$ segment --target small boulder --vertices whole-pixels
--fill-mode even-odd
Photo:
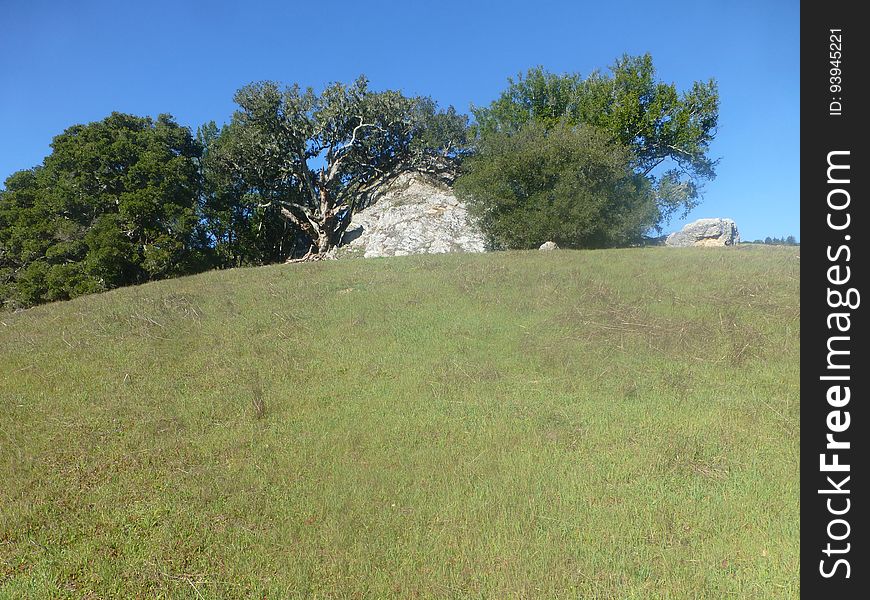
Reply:
[[[539,250],[543,251],[547,251],[558,250],[559,248],[557,244],[555,242],[551,241],[547,241],[539,247]]]
[[[736,224],[732,219],[722,218],[705,218],[686,224],[680,231],[670,234],[665,241],[665,245],[675,247],[731,246],[739,243],[740,239]]]

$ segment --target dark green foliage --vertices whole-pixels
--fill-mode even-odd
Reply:
[[[631,150],[633,171],[647,178],[655,194],[659,218],[649,225],[657,226],[677,212],[685,214],[697,205],[703,183],[715,176],[716,161],[708,157],[709,146],[715,134],[718,120],[718,91],[715,81],[695,82],[688,91],[680,93],[673,84],[657,83],[651,55],[638,57],[624,56],[611,66],[609,75],[595,72],[585,79],[577,74],[554,75],[540,67],[529,70],[526,75],[510,80],[508,88],[490,106],[471,108],[477,122],[475,128],[477,143],[483,148],[493,134],[514,135],[532,121],[550,129],[560,123],[592,125],[602,131],[614,142],[618,142]]]
[[[227,151],[226,147],[230,139],[229,128],[219,129],[213,121],[199,128],[197,137],[204,149],[201,163],[204,191],[203,214],[206,221],[217,265],[224,267],[234,267],[246,264],[267,264],[287,258],[281,247],[294,243],[295,231],[287,231],[275,211],[257,210],[245,202],[246,195],[221,158]]]
[[[659,214],[648,180],[632,171],[632,154],[624,147],[593,127],[560,123],[550,128],[544,122],[530,121],[513,133],[493,132],[485,136],[477,155],[467,161],[466,172],[457,183],[457,191],[469,200],[471,210],[479,219],[493,246],[497,248],[533,248],[548,240],[569,248],[596,248],[625,245],[638,241],[641,233],[657,221]]]
[[[40,167],[10,175],[0,198],[0,303],[15,307],[69,298],[126,285],[193,272],[207,267],[207,241],[198,208],[201,185],[197,163],[202,150],[187,128],[179,126],[166,114],[155,120],[115,112],[103,121],[70,127],[52,142],[52,152]]]

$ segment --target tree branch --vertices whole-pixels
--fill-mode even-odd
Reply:
[[[311,174],[306,161],[302,159],[302,155],[300,155],[301,168],[300,169],[302,173],[302,179],[307,186],[308,190],[313,206],[319,206],[319,198],[317,193],[317,189],[311,176]]]
[[[340,147],[333,153],[334,159],[329,169],[326,179],[327,182],[331,182],[337,174],[340,165],[346,156],[348,156],[353,146],[356,142],[359,130],[365,127],[373,127],[383,131],[383,129],[374,123],[365,123],[363,117],[360,115],[356,117],[361,121],[358,126],[354,127],[350,141]]]
[[[666,147],[672,150],[688,157],[691,159],[694,159],[694,155],[689,152],[686,151],[669,144],[667,144]]]
[[[301,219],[286,207],[282,207],[280,213],[283,217],[295,225],[313,240],[316,240],[320,233],[320,229],[316,222],[307,217],[307,214],[305,220]]]
[[[664,162],[665,158],[666,157],[660,157],[656,162],[646,169],[643,173],[643,177],[646,177],[649,173],[663,162]]]

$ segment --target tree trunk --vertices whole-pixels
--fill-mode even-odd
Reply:
[[[332,214],[332,206],[333,202],[327,189],[324,175],[321,175],[321,189],[319,190],[320,202],[320,229],[318,237],[316,241],[318,254],[325,255],[331,248],[333,240],[334,218]]]
[[[321,231],[316,241],[317,249],[317,254],[321,255],[325,255],[331,248],[330,238],[329,234],[325,231],[326,227],[322,227]]]
[[[339,201],[330,193],[328,176],[324,169],[318,177],[318,190],[311,192],[312,199],[316,200],[316,210],[309,210],[298,205],[292,205],[298,214],[285,206],[281,210],[282,216],[293,224],[311,240],[311,247],[304,257],[296,259],[290,259],[286,262],[300,262],[333,257],[332,253],[340,241],[344,230],[349,222],[349,215],[345,213],[346,205]],[[309,178],[309,185],[314,185],[313,181]]]

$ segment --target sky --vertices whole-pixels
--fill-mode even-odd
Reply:
[[[353,1],[303,2],[270,0],[196,1],[0,0],[0,182],[17,170],[38,166],[50,151],[51,139],[72,125],[100,120],[115,111],[153,117],[166,112],[193,129],[207,121],[228,122],[233,112],[233,92],[249,82],[267,79],[319,88],[332,81],[350,82],[364,72],[373,90],[398,89],[409,95],[425,95],[467,114],[471,105],[487,105],[505,89],[508,78],[539,64],[553,73],[603,71],[623,54],[651,53],[659,80],[688,89],[695,80],[717,79],[720,95],[719,127],[709,155],[720,160],[715,180],[707,184],[701,205],[684,218],[663,226],[669,232],[698,217],[734,218],[743,240],[799,234],[799,1],[558,1]]]

